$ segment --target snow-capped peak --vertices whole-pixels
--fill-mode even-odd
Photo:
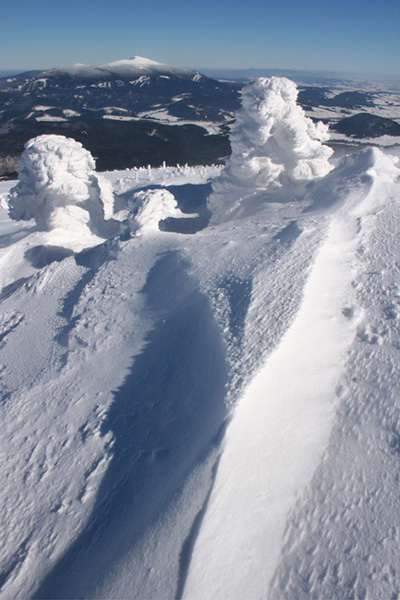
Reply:
[[[119,60],[99,66],[93,66],[81,63],[77,63],[67,67],[62,67],[44,71],[39,75],[42,77],[67,76],[80,79],[101,80],[112,78],[116,76],[122,78],[138,77],[144,75],[172,75],[179,78],[188,79],[195,81],[199,81],[203,76],[196,71],[179,67],[176,67],[162,63],[140,56],[135,56],[131,58]]]
[[[154,69],[155,70],[160,70],[160,68],[173,68],[166,65],[152,60],[144,57],[138,56],[134,56],[129,59],[124,59],[111,62],[101,66],[101,68],[107,69],[113,71],[122,69],[125,70],[135,69],[146,70],[146,71]]]
[[[175,67],[146,58],[142,56],[134,56],[131,58],[117,60],[98,67],[81,63],[77,63],[68,67],[58,67],[38,73],[40,77],[70,77],[74,79],[79,79],[95,81],[102,81],[112,79],[116,77],[121,79],[139,77],[143,75],[166,75],[176,77],[180,79],[190,79],[193,81],[199,81],[205,76],[191,69],[185,69],[181,67]]]
[[[197,72],[188,69],[172,66],[139,56],[134,56],[129,59],[123,59],[102,65],[100,68],[122,76],[133,76],[145,74],[172,74],[179,77],[193,77]]]

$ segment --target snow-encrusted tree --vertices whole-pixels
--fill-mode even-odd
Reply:
[[[129,210],[128,217],[129,228],[134,235],[139,235],[153,231],[159,230],[159,225],[161,221],[170,217],[185,217],[178,207],[176,199],[172,193],[164,189],[151,189],[149,190],[141,190],[135,193],[128,203]]]
[[[42,135],[28,141],[21,156],[19,166],[19,182],[10,192],[8,200],[10,218],[17,220],[35,219],[39,230],[45,231],[62,230],[66,233],[101,236],[105,239],[116,226],[115,222],[106,222],[112,217],[114,201],[111,184],[95,172],[95,162],[91,154],[78,142],[60,135]]]
[[[316,124],[305,116],[304,110],[296,103],[298,91],[295,84],[285,77],[257,78],[242,90],[242,106],[237,113],[236,121],[230,137],[232,153],[220,175],[212,184],[213,191],[208,200],[209,207],[212,212],[212,222],[217,223],[233,217],[239,210],[244,200],[264,190],[277,188],[285,184],[302,183],[326,175],[332,168],[328,161],[333,151],[321,143],[329,138],[328,127],[321,122]]]

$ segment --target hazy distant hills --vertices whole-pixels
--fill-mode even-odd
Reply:
[[[139,56],[96,67],[81,64],[44,71],[32,71],[9,77],[0,78],[0,174],[15,173],[24,143],[32,137],[45,133],[57,133],[78,139],[96,157],[99,171],[151,164],[155,166],[165,163],[209,164],[222,161],[230,152],[228,135],[237,109],[240,105],[240,90],[243,82],[217,80],[192,70],[169,66]],[[395,122],[391,128],[380,116],[363,113],[361,121],[353,118],[355,111],[371,111],[376,105],[376,94],[352,89],[335,91],[331,86],[304,86],[300,86],[299,101],[312,119],[322,119],[343,135],[360,138],[387,135],[398,135]]]
[[[385,135],[394,136],[400,136],[400,124],[397,123],[390,119],[369,114],[370,113],[359,113],[341,120],[337,123],[331,126],[332,129],[346,135],[357,137],[370,137],[372,138]]]
[[[300,91],[298,97],[298,102],[304,106],[317,107],[321,106],[345,108],[354,108],[374,106],[371,93],[356,91],[348,91],[337,94],[332,97],[329,88],[307,87]]]
[[[143,111],[155,111],[168,110],[171,115],[182,119],[224,121],[227,111],[235,111],[239,103],[238,96],[239,84],[234,85],[220,82],[206,77],[195,71],[170,67],[139,57],[128,60],[118,61],[102,67],[93,67],[86,65],[78,65],[41,72],[32,72],[13,77],[0,79],[0,99],[1,103],[0,124],[13,119],[43,121],[45,116],[50,121],[80,117],[137,117]],[[68,112],[58,113],[53,110],[58,109]]]
[[[194,71],[168,66],[138,56],[99,67],[79,65],[40,72],[36,71],[0,79],[0,157],[3,161],[0,172],[14,171],[16,162],[26,140],[41,133],[57,133],[73,137],[81,142],[98,158],[98,169],[110,169],[147,164],[159,165],[165,160],[170,165],[178,162],[201,163],[217,162],[230,153],[228,137],[229,126],[240,103],[239,96],[240,84],[219,82]]]

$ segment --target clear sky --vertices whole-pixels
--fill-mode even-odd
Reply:
[[[400,0],[236,0],[167,0],[3,0],[0,11],[2,23],[0,34],[0,70],[20,70],[66,66],[79,62],[97,65],[138,55],[171,64],[193,68],[267,68],[345,71],[365,73],[400,74]]]

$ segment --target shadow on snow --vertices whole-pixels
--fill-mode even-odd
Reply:
[[[197,288],[176,252],[169,252],[162,256],[150,272],[142,292],[146,295],[148,308],[156,318],[155,328],[148,336],[142,353],[135,358],[129,373],[121,387],[117,390],[106,421],[103,425],[103,434],[111,430],[114,441],[112,458],[99,490],[89,523],[44,581],[34,598],[64,598],[91,597],[99,582],[106,581],[113,567],[135,544],[151,522],[162,512],[182,485],[190,469],[205,455],[210,444],[215,443],[227,413],[224,402],[227,375],[225,349],[208,300]]]

